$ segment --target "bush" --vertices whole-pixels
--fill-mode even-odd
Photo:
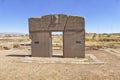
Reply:
[[[13,45],[13,48],[19,48],[20,46],[21,45],[17,43]]]
[[[5,50],[9,50],[12,49],[8,46],[3,46],[3,49]]]

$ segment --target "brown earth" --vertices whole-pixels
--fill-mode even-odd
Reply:
[[[105,63],[103,64],[68,64],[56,64],[58,63],[53,64],[49,63],[47,64],[43,63],[29,62],[21,62],[21,58],[22,59],[26,56],[30,54],[30,51],[22,49],[23,50],[4,50],[0,51],[0,80],[120,80],[120,56],[119,56],[112,54],[110,49],[109,48],[107,52],[106,49],[96,50],[90,50],[86,51],[86,54],[92,54],[97,57],[97,58],[103,62]],[[117,51],[118,52],[119,50],[119,53],[114,53],[120,55],[120,48],[116,48],[118,49],[113,49]]]

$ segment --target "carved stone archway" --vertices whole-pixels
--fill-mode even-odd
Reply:
[[[32,56],[35,57],[51,57],[52,55],[52,45],[51,32],[55,31],[59,31],[63,32],[63,57],[79,57],[84,58],[85,56],[85,22],[83,17],[76,16],[72,16],[61,14],[58,14],[54,15],[47,15],[39,17],[29,18],[29,29],[30,37],[32,41],[31,46]]]

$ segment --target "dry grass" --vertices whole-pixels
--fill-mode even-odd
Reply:
[[[104,46],[105,44],[105,46],[109,45],[107,46],[111,45],[109,46],[114,45],[112,46],[119,45],[120,43],[120,34],[99,34],[93,33],[95,34],[86,34],[86,45],[89,45],[90,42],[92,46],[92,44],[95,45],[99,45]]]
[[[105,63],[103,64],[91,64],[87,65],[79,64],[56,64],[58,63],[53,64],[47,63],[48,64],[43,63],[29,62],[25,63],[20,61],[26,57],[24,56],[31,54],[31,52],[26,48],[23,49],[19,49],[15,50],[14,49],[8,50],[1,50],[0,53],[0,80],[120,80],[120,57],[110,53],[109,51],[106,52],[106,49],[108,50],[108,48],[105,49],[101,50],[94,50],[88,51],[86,49],[86,53],[89,54],[95,55],[97,58],[103,62]],[[5,38],[0,38],[0,49],[4,48],[2,47],[7,45],[12,48],[14,48],[12,47],[18,48],[20,44],[23,44],[30,43],[30,39],[27,37],[3,37]],[[90,40],[86,41],[86,46],[99,46],[110,45],[115,46],[120,44],[120,42],[112,41],[106,41],[108,42],[102,41],[96,41],[100,39],[92,39],[94,40]],[[54,36],[55,39],[53,41],[53,46],[61,46],[61,37],[58,37]],[[120,53],[120,48],[112,49],[112,50],[117,51],[117,55],[118,54]],[[56,50],[57,53],[61,51]],[[116,37],[113,35],[112,35],[112,36]],[[95,38],[95,36],[92,37]]]
[[[103,46],[104,48],[104,46],[108,47],[112,47],[115,46],[120,45],[120,35],[118,34],[97,34],[93,33],[95,34],[86,34],[86,43],[85,41],[86,46]],[[3,49],[3,47],[7,47],[11,49],[14,48],[20,47],[20,44],[30,44],[31,42],[31,41],[28,36],[23,36],[19,37],[0,37],[0,49]],[[59,47],[61,49],[63,45],[63,41],[62,43],[63,40],[62,35],[53,35],[52,38],[52,44],[53,48],[58,48]]]
[[[86,51],[86,53],[95,55],[97,58],[104,62],[104,64],[91,64],[87,65],[79,64],[60,64],[54,63],[56,64],[46,63],[48,64],[36,62],[35,61],[31,62],[24,62],[20,61],[22,60],[26,57],[24,56],[30,54],[30,52],[26,49],[24,50],[10,50],[4,51],[4,50],[0,52],[0,80],[120,80],[119,74],[120,76],[120,63],[119,61],[120,57],[109,53],[104,51]],[[116,50],[118,49],[113,49]]]
[[[15,48],[19,48],[20,46],[20,44],[30,44],[31,40],[30,41],[29,37],[23,36],[25,37],[0,37],[0,49],[3,50],[5,50],[3,49],[7,50]]]
[[[52,45],[55,46],[62,46],[62,42],[63,44],[62,40],[63,41],[62,35],[53,35],[52,38]]]

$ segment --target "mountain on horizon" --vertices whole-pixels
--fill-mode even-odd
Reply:
[[[16,32],[2,32],[1,34],[0,32],[0,37],[9,37],[12,36],[10,37],[15,36],[13,37],[22,36],[27,36],[28,34]]]

